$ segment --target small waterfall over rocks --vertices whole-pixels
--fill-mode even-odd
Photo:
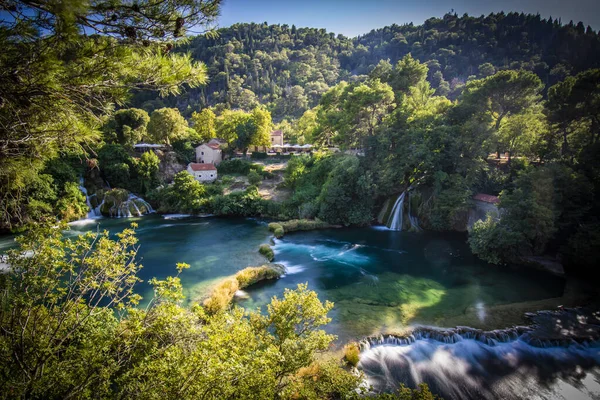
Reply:
[[[91,200],[97,198],[96,194],[89,195],[87,190],[84,185],[84,179],[80,177],[80,183],[79,188],[81,192],[85,195],[86,199],[86,203],[89,209],[87,216],[87,219],[93,219],[102,217],[100,210],[104,200],[95,207],[92,204]]]
[[[131,193],[123,189],[110,189],[106,192],[102,194],[102,200],[98,202],[98,197],[96,193],[90,195],[84,185],[84,179],[80,177],[80,184],[79,188],[86,197],[86,202],[89,208],[87,219],[91,219],[100,218],[104,216],[120,218],[125,217],[136,217],[155,212],[151,205],[142,198]]]
[[[104,200],[100,209],[102,215],[119,218],[136,217],[155,212],[152,207],[152,206],[142,198],[121,189],[115,189],[108,191],[105,195]]]
[[[410,229],[417,231],[421,230],[418,222],[418,218],[412,213],[412,187],[410,187],[401,193],[397,198],[393,206],[385,225],[392,230],[399,231],[403,231],[404,219],[404,205],[407,199],[408,201],[408,220],[410,225]],[[382,211],[381,215],[383,215],[389,203],[386,202]]]
[[[486,331],[465,327],[446,329],[419,327],[404,335],[387,335],[364,338],[360,343],[361,352],[358,368],[365,376],[365,386],[371,387],[374,392],[395,392],[401,383],[414,388],[420,383],[428,384],[433,393],[445,399],[493,400],[500,399],[518,400],[531,399],[573,399],[596,398],[600,388],[600,313],[590,310],[571,309],[555,311],[545,311],[527,315],[533,325]]]

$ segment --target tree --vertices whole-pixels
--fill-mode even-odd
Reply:
[[[125,146],[131,146],[139,142],[146,134],[146,128],[150,119],[148,113],[144,110],[133,108],[116,111],[104,128],[105,134],[113,141]]]
[[[427,66],[414,59],[410,53],[396,63],[393,71],[390,75],[388,82],[392,88],[395,94],[397,103],[401,100],[401,96],[410,88],[426,78],[428,70]]]
[[[115,104],[123,104],[131,89],[157,90],[163,95],[177,94],[182,85],[197,86],[206,82],[207,75],[205,65],[191,60],[190,55],[169,53],[174,43],[168,43],[183,35],[186,27],[206,27],[218,14],[220,0],[170,0],[158,3],[148,0],[137,2],[134,6],[124,1],[71,1],[67,7],[62,3],[37,2],[16,0],[2,6],[6,17],[0,21],[0,44],[3,49],[0,59],[0,70],[6,72],[0,80],[1,104],[0,117],[0,208],[10,214],[3,219],[0,228],[5,229],[20,225],[28,219],[22,204],[30,175],[40,173],[44,161],[65,152],[78,153],[84,158],[88,146],[99,139],[98,128],[103,125]],[[23,168],[27,164],[27,173]]]
[[[474,106],[491,117],[496,131],[498,131],[504,117],[522,112],[537,103],[541,98],[540,93],[544,86],[538,76],[531,72],[525,71],[504,70],[484,79],[474,80],[467,83],[462,96],[463,101]]]
[[[390,86],[375,79],[360,84],[350,85],[343,83],[327,93],[321,101],[318,118],[320,134],[327,132],[336,132],[336,141],[346,148],[355,147],[365,148],[366,139],[373,136],[377,128],[391,111],[394,105],[394,94]]]
[[[157,174],[159,170],[160,160],[156,154],[152,151],[150,151],[142,154],[142,155],[136,164],[136,169],[140,182],[140,186],[143,194],[145,193],[156,185],[157,181]]]
[[[213,138],[215,138],[217,133],[216,128],[216,117],[213,111],[208,108],[206,108],[199,112],[200,113],[194,112],[192,115],[191,119],[193,126],[201,141],[204,142],[208,141]]]
[[[318,215],[320,219],[333,224],[354,225],[363,225],[371,221],[371,213],[373,197],[373,182],[369,172],[365,172],[361,166],[358,158],[354,156],[344,156],[336,159],[334,166],[322,188],[317,201],[319,208]]]
[[[173,184],[165,188],[161,188],[151,194],[151,198],[155,200],[159,203],[159,210],[166,212],[176,212],[197,213],[201,211],[206,204],[206,187],[186,171],[181,171],[174,176]]]
[[[169,146],[172,140],[179,140],[185,138],[188,134],[188,126],[187,122],[176,108],[163,108],[152,112],[148,126],[148,133],[156,143],[165,143]]]
[[[508,152],[508,161],[510,164],[513,154],[530,155],[534,145],[542,136],[547,131],[544,115],[538,110],[533,109],[507,117],[504,123],[501,125],[498,137],[500,145],[503,150]]]

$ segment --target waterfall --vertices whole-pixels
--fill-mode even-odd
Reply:
[[[118,204],[113,204],[108,211],[109,215],[112,217],[123,218],[127,218],[137,216],[142,216],[142,215],[155,212],[151,205],[142,198],[137,196],[133,194],[129,194],[127,200],[124,201]],[[142,210],[139,208],[142,207]]]
[[[411,208],[412,204],[412,192],[409,192],[409,200],[408,215],[412,230],[421,231],[421,229],[418,222],[418,218],[414,215],[413,216]]]
[[[417,217],[412,212],[412,193],[411,191],[412,187],[409,187],[408,189],[400,194],[396,200],[392,208],[387,221],[386,224],[391,230],[402,231],[403,227],[404,206],[405,200],[408,200],[408,219],[412,230],[419,231],[421,230]],[[382,213],[384,213],[387,207],[385,204]]]
[[[86,199],[86,203],[89,209],[87,216],[88,219],[92,219],[101,217],[100,208],[102,204],[100,204],[96,207],[94,208],[91,203],[90,199],[96,196],[96,194],[90,195],[92,196],[89,195],[87,190],[84,185],[84,180],[82,176],[80,179],[80,183],[79,188],[81,192],[85,195]]]
[[[401,231],[403,224],[403,216],[404,202],[406,195],[406,190],[399,195],[399,196],[393,206],[387,225],[391,230]]]
[[[446,399],[489,400],[501,399],[519,400],[528,398],[557,399],[595,398],[593,388],[599,387],[594,381],[600,372],[599,364],[598,343],[591,338],[587,340],[568,337],[549,339],[535,335],[536,327],[521,326],[503,330],[487,331],[464,327],[441,329],[420,327],[405,336],[383,336],[367,338],[360,342],[361,352],[358,367],[365,375],[365,386],[372,388],[374,392],[395,392],[401,383],[413,388],[420,383],[427,383],[432,392]]]

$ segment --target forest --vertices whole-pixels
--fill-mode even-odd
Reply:
[[[256,398],[355,398],[365,391],[349,359],[324,362],[315,355],[328,349],[335,338],[323,331],[333,304],[321,301],[304,284],[271,301],[266,315],[233,307],[211,313],[200,305],[185,308],[179,275],[151,282],[155,295],[143,309],[135,289],[137,271],[135,225],[113,238],[102,232],[71,239],[62,236],[67,222],[85,218],[91,209],[143,196],[157,212],[263,217],[276,220],[317,220],[340,227],[374,225],[383,207],[406,191],[419,229],[444,232],[467,231],[470,250],[486,262],[501,265],[523,264],[526,257],[541,256],[560,261],[569,274],[594,277],[600,239],[600,35],[588,25],[504,11],[479,17],[451,14],[426,20],[422,25],[391,25],[352,39],[321,29],[251,23],[210,30],[220,8],[220,0],[144,0],[133,6],[124,1],[75,2],[72,8],[19,0],[0,3],[0,8],[12,16],[0,24],[0,210],[0,231],[22,233],[19,250],[10,250],[11,273],[1,275],[0,387],[4,398]],[[269,133],[280,129],[288,142],[316,146],[311,155],[288,156],[280,188],[290,194],[281,201],[261,197],[258,186],[273,175],[259,162],[251,147],[270,145]],[[249,185],[240,191],[229,192],[230,176],[208,185],[197,181],[183,169],[195,156],[194,147],[213,138],[222,139],[227,159],[218,166],[219,175],[247,176]],[[499,197],[499,211],[465,229],[465,218],[477,192]],[[380,395],[382,399],[434,399],[427,386]],[[135,153],[133,145],[143,141],[163,145],[167,151]],[[186,26],[206,27],[207,33],[186,37]],[[177,264],[179,274],[187,265]]]

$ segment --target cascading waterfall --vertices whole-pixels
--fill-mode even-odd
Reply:
[[[101,207],[103,202],[96,207],[94,208],[91,203],[91,198],[96,196],[96,194],[90,195],[92,196],[89,195],[87,190],[84,185],[84,179],[80,177],[80,183],[79,188],[81,192],[85,195],[86,199],[86,203],[89,209],[89,211],[87,215],[87,219],[92,219],[101,217],[100,207]]]
[[[404,202],[406,195],[406,190],[399,195],[393,207],[387,225],[391,230],[401,231],[403,224],[403,214]]]
[[[101,218],[103,214],[112,217],[138,217],[146,214],[155,212],[151,205],[142,198],[128,192],[122,189],[109,190],[104,196],[101,202],[95,202],[99,205],[93,207],[91,199],[97,195],[95,194],[90,195],[84,185],[84,179],[80,177],[80,183],[79,188],[86,197],[86,202],[89,208],[87,219]],[[117,191],[116,196],[114,191]],[[127,196],[124,201],[125,195]]]
[[[141,216],[145,214],[155,212],[149,203],[143,199],[133,194],[129,194],[128,198],[124,201],[111,207],[108,212],[111,217],[124,218],[132,217],[137,216]],[[140,211],[140,205],[143,208]]]
[[[418,218],[414,215],[412,213],[412,193],[414,192],[409,192],[409,202],[408,213],[409,221],[411,225],[411,229],[415,230],[416,231],[421,231],[421,229],[418,222]]]
[[[418,329],[406,337],[387,336],[369,338],[362,341],[359,368],[365,375],[367,385],[377,391],[395,391],[401,383],[413,387],[422,382],[427,383],[432,391],[446,399],[556,399],[595,398],[600,372],[600,356],[596,342],[568,340],[547,340],[535,339],[530,327],[517,327],[511,329],[486,332],[469,328],[460,328],[447,330],[427,329]]]
[[[393,206],[387,221],[386,225],[392,230],[398,231],[402,231],[403,229],[404,204],[406,199],[408,198],[408,219],[412,230],[420,231],[421,229],[418,222],[418,218],[414,215],[412,213],[411,199],[412,195],[411,188],[410,188],[400,194],[396,200]]]

